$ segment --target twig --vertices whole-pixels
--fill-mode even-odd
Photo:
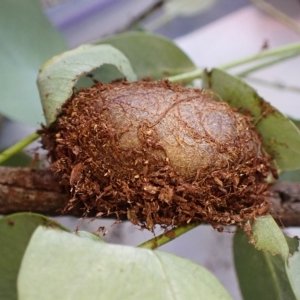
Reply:
[[[272,193],[270,199],[272,205],[271,209],[270,214],[275,218],[279,225],[282,225],[286,227],[293,226],[300,226],[300,183],[296,182],[278,182],[269,187]]]
[[[290,56],[295,56],[300,55],[300,43],[295,43],[287,45],[280,47],[264,51],[257,54],[225,64],[216,67],[220,69],[227,70],[239,66],[264,59],[273,57],[278,58],[273,60],[273,64],[277,63],[277,59],[284,57],[286,59],[292,57]],[[186,82],[191,81],[198,78],[201,78],[203,70],[198,68],[194,70],[167,78],[172,82]],[[256,65],[256,70],[261,69],[260,65],[265,68],[265,60],[261,63]],[[271,65],[270,60],[268,66]]]
[[[22,168],[0,167],[0,214],[7,214],[17,212],[32,212],[41,213],[49,215],[62,215],[62,209],[65,207],[69,200],[67,195],[60,186],[57,179],[50,170],[42,170],[26,168]],[[82,216],[82,211],[81,214],[78,210],[74,210],[69,213],[76,216]]]
[[[278,89],[285,90],[296,93],[300,93],[300,87],[291,85],[288,85],[284,83],[278,82],[274,82],[266,80],[260,78],[252,77],[253,76],[249,77],[244,78],[248,81],[262,85],[267,86]]]
[[[0,214],[6,214],[23,211],[37,212],[49,215],[61,215],[64,208],[68,201],[68,196],[61,188],[56,177],[48,170],[41,170],[26,168],[22,168],[0,167]],[[283,182],[279,182],[270,186],[272,208],[270,212],[272,216],[285,226],[300,226],[300,183]],[[177,236],[192,228],[196,224],[186,225],[184,231],[174,231],[164,237],[159,243],[163,243],[169,239],[172,239],[173,235]],[[66,212],[66,215],[81,216],[82,212],[79,209]],[[146,244],[144,247],[152,247]]]
[[[38,139],[39,135],[36,133],[34,133],[28,136],[24,139],[18,142],[11,147],[0,153],[0,163],[4,162],[6,160],[19,152],[24,148],[30,144],[37,139]]]
[[[299,34],[300,34],[300,27],[294,20],[284,13],[277,9],[272,5],[262,0],[248,0],[251,2],[260,9],[266,13],[279,21],[285,25],[289,27]]]
[[[297,52],[293,52],[282,56],[273,58],[273,59],[267,61],[249,68],[248,69],[241,72],[235,74],[236,76],[243,77],[249,75],[249,74],[257,71],[268,67],[279,63],[286,60],[291,59],[299,55],[299,53]]]
[[[167,243],[185,233],[195,228],[201,224],[191,224],[184,226],[180,226],[174,229],[168,231],[163,234],[160,235],[143,243],[138,246],[139,248],[152,249],[152,250],[157,248]]]

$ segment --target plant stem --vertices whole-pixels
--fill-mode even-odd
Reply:
[[[265,86],[282,90],[284,90],[295,93],[300,93],[300,87],[292,85],[289,85],[279,81],[280,82],[274,82],[262,79],[263,78],[250,77],[246,77],[247,81],[248,81]]]
[[[246,70],[236,74],[234,75],[241,77],[247,76],[249,74],[259,70],[275,64],[285,60],[293,58],[300,54],[297,52],[292,52],[282,56],[274,58],[276,59],[269,60],[265,62],[250,68],[249,68]]]
[[[300,43],[298,42],[296,43],[295,43],[276,48],[274,49],[266,50],[255,55],[251,56],[229,63],[219,66],[218,68],[226,70],[231,68],[245,64],[251,62],[265,58],[266,58],[279,55],[286,55],[290,53],[300,54]]]
[[[190,81],[194,79],[201,78],[203,70],[198,68],[198,69],[188,72],[176,75],[169,77],[168,78],[169,81],[174,82],[185,82]]]
[[[22,140],[18,142],[1,153],[0,154],[0,163],[2,163],[6,160],[14,155],[19,152],[38,138],[40,136],[36,133],[35,133],[28,136]]]
[[[280,22],[284,24],[292,29],[299,34],[300,34],[300,27],[294,20],[284,13],[279,10],[269,3],[265,2],[267,1],[259,0],[248,0],[251,2],[260,9],[274,18]]]
[[[300,55],[300,43],[294,43],[287,45],[269,50],[267,50],[251,56],[225,64],[218,66],[217,68],[225,70],[252,62],[267,58],[269,57],[280,56],[278,59],[282,57],[282,60],[289,58],[292,56]],[[198,68],[192,71],[173,76],[167,78],[172,82],[178,82],[180,81],[185,82],[190,81],[194,79],[201,78],[203,70]],[[265,67],[265,62],[256,65],[256,70],[261,69],[259,68]],[[278,62],[277,60],[273,60],[272,63]],[[271,65],[271,63],[268,64]]]
[[[171,230],[145,242],[138,246],[139,248],[152,249],[152,250],[157,248],[167,243],[185,233],[192,229],[193,229],[200,225],[199,223],[193,224],[191,224],[177,227],[177,228]]]

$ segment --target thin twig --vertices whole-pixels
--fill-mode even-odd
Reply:
[[[37,133],[36,133],[34,133],[28,136],[24,139],[18,142],[12,146],[1,153],[0,154],[0,163],[2,163],[8,159],[9,158],[21,151],[27,146],[40,137],[39,136]]]
[[[201,224],[197,224],[193,223],[195,224],[184,225],[186,226],[180,226],[174,229],[168,231],[158,236],[143,243],[138,246],[140,248],[150,249],[152,250],[157,248],[169,242],[183,234],[195,228]]]
[[[58,179],[54,176],[50,170],[41,170],[25,168],[0,167],[0,214],[7,214],[15,212],[26,211],[37,212],[50,215],[61,215],[69,199],[64,190],[59,186]],[[274,218],[280,219],[285,226],[300,226],[300,183],[283,182],[279,182],[270,186],[271,195],[270,200],[272,204],[272,208],[271,213]],[[73,215],[77,216],[81,213],[78,208],[77,210],[67,211],[65,215]],[[166,235],[165,240],[172,237],[173,233]],[[187,225],[186,228],[193,228],[194,225]],[[175,236],[182,233],[175,231]]]
[[[249,74],[257,71],[268,67],[290,59],[294,58],[300,54],[297,52],[293,52],[279,57],[276,57],[272,59],[249,68],[241,72],[235,74],[235,76],[243,77],[249,75]]]
[[[264,59],[264,60],[268,58],[274,57],[278,59],[282,57],[286,59],[290,58],[291,56],[295,56],[300,55],[300,43],[295,43],[287,45],[278,48],[267,50],[251,56],[228,63],[218,66],[219,69],[226,70],[239,66]],[[202,75],[203,69],[196,68],[195,70],[177,75],[169,77],[167,78],[172,82],[188,82],[201,77]],[[260,64],[264,67],[266,62],[264,61],[261,63],[256,65],[256,70],[260,69]],[[273,64],[277,63],[277,59],[273,60]]]
[[[248,0],[260,9],[280,22],[289,27],[299,34],[300,34],[300,27],[294,20],[284,13],[279,10],[269,3],[265,2],[267,1],[259,0]]]
[[[248,81],[266,86],[267,86],[278,89],[285,90],[296,93],[300,93],[300,87],[296,86],[288,85],[284,83],[278,82],[273,82],[259,78],[254,77],[250,76],[252,77],[246,77],[245,79]]]

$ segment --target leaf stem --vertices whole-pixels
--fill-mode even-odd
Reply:
[[[193,229],[200,225],[199,223],[195,223],[187,225],[181,226],[166,232],[158,236],[143,243],[138,246],[140,248],[150,249],[153,250],[171,241],[176,238],[192,229]]]
[[[180,74],[169,77],[168,78],[169,81],[172,82],[186,82],[190,81],[194,79],[201,78],[203,70],[203,69],[196,68],[195,70]]]
[[[300,43],[298,42],[273,49],[264,51],[254,55],[225,64],[216,67],[220,69],[226,70],[252,62],[271,57],[278,56],[280,57],[278,59],[285,57],[281,60],[289,58],[292,56],[300,55]],[[201,78],[202,73],[203,69],[198,68],[194,70],[167,78],[172,82],[176,82],[181,81],[185,82],[190,81],[194,79]],[[265,67],[265,62],[257,65],[256,68],[257,69]],[[273,59],[272,64],[278,61]]]
[[[250,77],[246,77],[247,81],[249,81],[258,84],[282,90],[286,90],[295,93],[300,93],[300,87],[292,85],[288,85],[283,82],[277,82],[265,80],[261,78],[252,77],[252,76]]]
[[[267,50],[251,56],[222,65],[218,67],[218,68],[226,70],[234,67],[258,60],[270,57],[280,55],[286,55],[290,53],[295,52],[300,55],[300,44],[299,42],[287,45],[273,49]]]
[[[40,136],[36,133],[35,133],[28,136],[22,140],[18,142],[1,153],[0,154],[0,163],[2,163],[6,160],[19,152],[38,138]]]
[[[275,64],[285,60],[293,58],[298,55],[300,54],[300,53],[296,52],[293,52],[277,57],[275,59],[269,60],[253,67],[249,68],[246,70],[236,74],[234,75],[241,77],[247,76],[249,74],[259,70]]]
[[[281,11],[269,3],[265,2],[267,1],[259,0],[248,0],[251,2],[260,9],[274,18],[285,25],[289,27],[299,34],[300,34],[300,26],[291,18],[286,14]]]

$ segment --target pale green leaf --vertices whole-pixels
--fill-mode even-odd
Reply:
[[[284,172],[279,175],[279,179],[277,180],[281,181],[298,182],[300,182],[300,170],[298,169],[299,170],[295,170]]]
[[[229,295],[213,275],[202,267],[190,261],[162,252],[96,242],[88,239],[82,239],[62,231],[51,230],[40,226],[33,235],[23,260],[18,280],[18,290],[19,300],[38,299],[48,300],[53,299],[71,299],[75,300],[86,299],[107,299],[111,300],[118,299],[139,300],[198,299],[212,300],[231,299]]]
[[[289,278],[295,294],[297,297],[297,299],[300,299],[300,250],[298,250],[294,255],[289,258],[287,266],[287,270]]]
[[[72,234],[74,234],[80,237],[86,238],[91,240],[100,242],[104,242],[104,240],[99,237],[100,236],[93,233],[89,233],[91,232],[77,230]]]
[[[23,152],[20,152],[15,155],[4,161],[5,162],[0,163],[0,166],[4,166],[19,167],[29,167],[31,163],[33,160],[33,158]],[[6,149],[2,149],[1,148],[0,153],[5,150]]]
[[[1,0],[0,9],[0,80],[0,112],[11,119],[32,125],[37,127],[43,120],[43,113],[36,85],[36,78],[40,67],[45,61],[67,49],[67,47],[61,35],[53,28],[41,9],[39,0]]]
[[[234,239],[234,256],[235,266],[242,293],[245,300],[256,299],[299,299],[300,265],[299,253],[297,250],[299,246],[298,240],[284,236],[281,230],[271,216],[267,216],[257,218],[252,227],[253,239],[253,245],[249,244],[248,238],[241,230],[236,233]]]
[[[285,264],[281,256],[282,255],[273,255],[266,251],[258,251],[253,245],[248,243],[248,237],[241,229],[235,233],[233,242],[234,260],[236,273],[238,278],[240,289],[244,300],[262,299],[283,300],[289,299],[290,300],[296,300],[296,298],[291,287],[285,268]]]
[[[229,103],[231,107],[241,107],[251,112],[253,116],[253,122],[263,138],[264,146],[267,152],[273,156],[280,170],[294,170],[300,168],[300,133],[298,129],[292,121],[273,107],[258,95],[255,90],[242,81],[237,78],[217,69],[214,69],[210,72],[204,72],[203,84],[203,88],[208,88],[213,90],[220,98]]]
[[[17,299],[17,277],[23,256],[32,234],[39,225],[48,226],[55,228],[63,228],[61,225],[50,219],[40,215],[28,213],[19,213],[0,218],[0,293],[0,299],[11,300]]]
[[[115,66],[123,75],[129,81],[133,81],[137,79],[127,58],[117,49],[109,45],[83,45],[73,50],[68,51],[54,57],[43,65],[38,77],[38,86],[47,124],[49,124],[54,121],[61,106],[72,94],[76,83],[80,77],[89,73],[93,70],[106,64]]]
[[[194,70],[197,68],[187,55],[173,42],[161,36],[145,32],[130,32],[128,33],[119,34],[105,38],[98,42],[101,44],[109,44],[120,50],[128,58],[135,73],[139,79],[150,77],[155,80],[182,73]]]
[[[258,217],[253,224],[252,228],[254,245],[258,250],[262,250],[267,251],[274,255],[278,254],[282,256],[283,259],[287,259],[289,254],[289,248],[286,242],[285,237],[275,221],[270,214],[265,216]]]

